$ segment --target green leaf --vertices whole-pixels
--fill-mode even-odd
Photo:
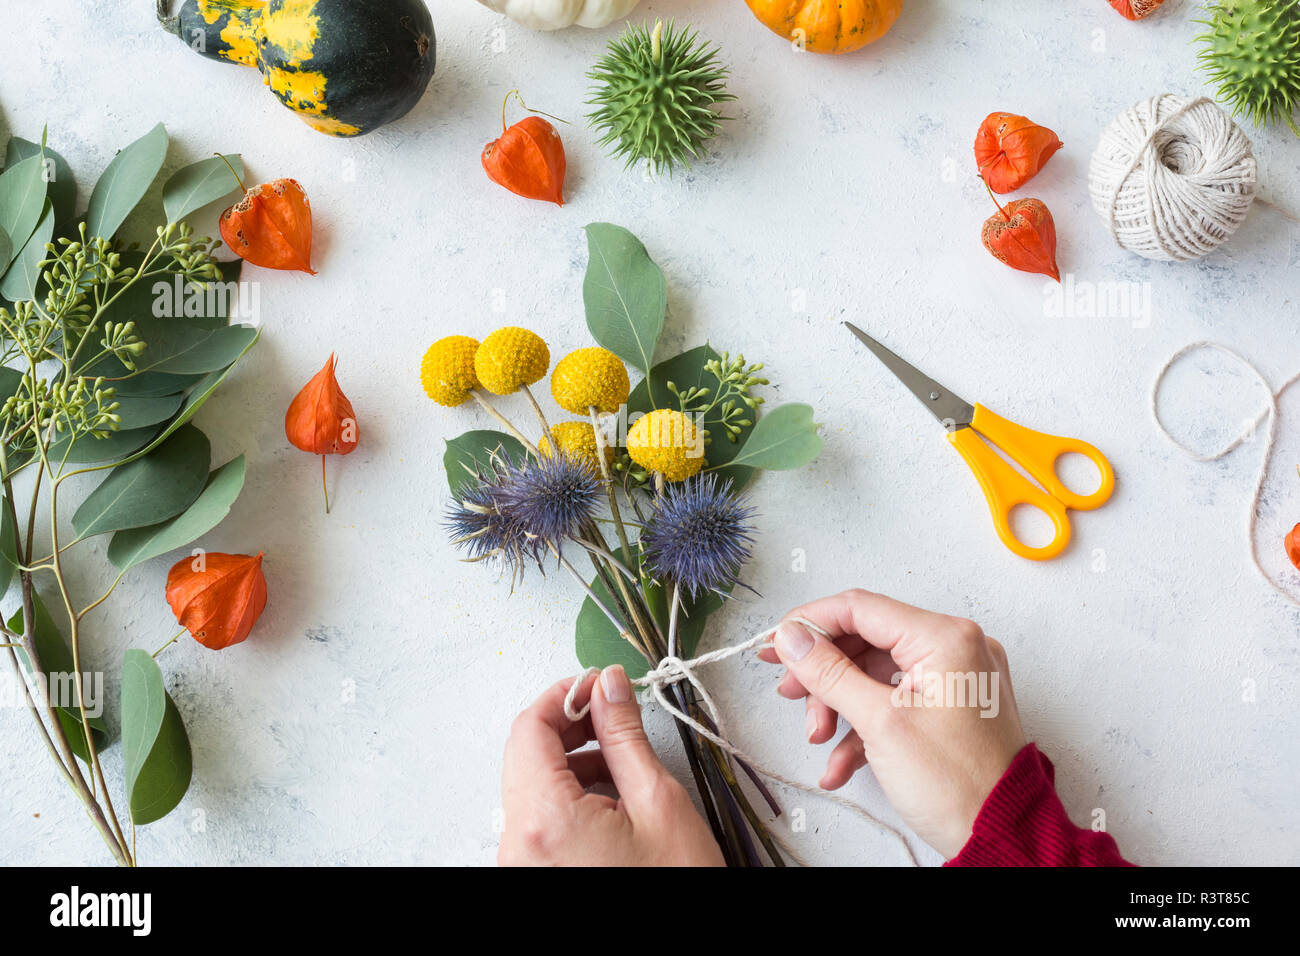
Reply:
[[[134,359],[138,371],[156,371],[171,374],[204,374],[226,368],[242,355],[257,337],[257,329],[242,325],[207,328],[179,319],[137,319],[136,332],[147,344],[145,351]]]
[[[786,470],[801,467],[816,458],[824,443],[818,432],[819,425],[813,421],[813,408],[804,404],[788,404],[777,407],[759,418],[748,438],[732,461],[732,465],[742,465],[753,468],[776,470]]]
[[[74,667],[72,654],[58,627],[37,594],[33,590],[33,640],[51,693],[56,699],[56,713],[73,752],[83,761],[89,762],[89,751],[80,719],[80,710],[75,703]],[[101,717],[87,713],[87,719],[97,752],[107,747],[110,739],[108,723]],[[24,618],[21,606],[7,621],[8,628],[17,633],[24,633]],[[16,649],[20,660],[26,672],[31,673],[31,663],[24,649]],[[58,699],[65,699],[69,705],[58,706]],[[83,670],[83,681],[87,674]],[[87,700],[88,707],[93,701]]]
[[[47,184],[47,198],[52,202],[57,223],[66,223],[75,217],[76,183],[74,174],[65,159],[52,148],[14,136],[10,139],[7,145],[4,167],[8,168],[27,158],[44,154],[44,167],[43,176]]]
[[[46,198],[45,166],[40,156],[31,156],[7,168],[0,176],[0,228],[10,241],[9,255],[0,260],[0,273],[7,269],[13,257],[24,245],[40,221]]]
[[[81,435],[68,450],[69,435],[53,442],[47,452],[49,459],[57,467],[61,461],[70,464],[94,464],[119,459],[143,449],[158,433],[159,429],[155,425],[140,428],[113,432],[102,438]]]
[[[449,487],[453,495],[459,495],[463,486],[471,481],[473,470],[486,468],[493,453],[500,449],[514,460],[522,460],[526,453],[522,444],[507,433],[489,430],[471,430],[447,441],[443,460]]]
[[[17,570],[17,538],[16,527],[6,498],[0,494],[0,597],[6,593]]]
[[[87,235],[111,239],[133,209],[145,195],[162,166],[169,140],[163,124],[159,123],[141,138],[119,151],[97,182],[91,195],[86,215]]]
[[[180,714],[166,689],[162,674],[156,662],[145,650],[131,649],[124,654],[121,690],[123,765],[131,819],[135,825],[144,825],[162,818],[180,802],[188,788],[192,775],[192,753]]]
[[[662,271],[650,258],[643,244],[625,228],[605,223],[591,223],[586,228],[589,252],[589,260],[583,284],[583,295],[588,328],[598,343],[645,373],[652,367],[655,348],[663,327],[666,308],[666,282]]]
[[[119,531],[113,536],[107,551],[108,560],[120,570],[124,571],[138,564],[190,543],[208,532],[224,519],[242,488],[245,476],[245,458],[241,455],[212,472],[202,493],[183,513],[165,522],[146,527]]]
[[[635,679],[644,675],[649,669],[649,664],[643,655],[627,641],[599,607],[589,597],[584,600],[575,622],[575,651],[582,668],[595,667],[602,668],[616,664],[622,665],[630,678]],[[596,576],[589,585],[604,605],[617,613],[617,605],[600,577]],[[615,551],[629,568],[636,565],[627,561],[627,552],[620,550]]]
[[[127,464],[150,452],[190,420],[220,386],[238,363],[238,359],[225,369],[216,370],[201,378],[188,394],[177,415],[155,439],[142,449],[122,461],[119,465]],[[255,344],[260,334],[259,330],[240,355],[240,359]]]
[[[718,388],[718,381],[704,369],[708,362],[720,359],[720,355],[707,344],[689,350],[654,366],[646,377],[632,390],[627,403],[630,417],[636,413],[646,413],[656,408],[679,408],[678,399],[667,389],[667,382],[673,382],[681,392],[693,387]],[[743,426],[735,442],[731,441],[716,414],[706,418],[703,424],[710,436],[705,458],[711,468],[726,468],[725,476],[732,479],[734,490],[738,490],[752,478],[755,469],[731,463],[740,450],[742,441],[754,426]]]
[[[7,263],[11,261],[13,257],[13,246],[7,234],[0,228],[0,263]],[[14,301],[11,297],[9,301]]]
[[[179,222],[196,210],[226,196],[239,191],[238,180],[244,176],[242,162],[237,153],[223,157],[212,157],[181,168],[167,180],[162,193],[164,210],[169,222]]]
[[[85,500],[73,515],[73,528],[79,538],[130,528],[145,527],[174,517],[191,505],[201,493],[209,474],[210,446],[207,436],[194,426],[185,426],[150,453],[113,469],[108,476]]]
[[[53,205],[47,200],[36,228],[23,246],[13,257],[12,262],[0,283],[0,296],[14,302],[35,299],[38,285],[41,279],[41,264],[51,255],[46,248],[53,236],[56,218]]]
[[[112,383],[119,401],[124,401],[128,397],[161,397],[181,394],[199,382],[205,376],[199,375],[172,375],[161,372],[142,372]]]
[[[159,424],[172,416],[180,406],[184,397],[179,393],[156,396],[125,395],[118,399],[119,407],[116,413],[122,419],[118,426],[121,431],[137,429]]]

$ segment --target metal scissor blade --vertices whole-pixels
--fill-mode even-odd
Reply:
[[[949,391],[851,323],[845,322],[850,331],[869,348],[892,373],[949,429],[970,426],[974,413],[973,406]]]

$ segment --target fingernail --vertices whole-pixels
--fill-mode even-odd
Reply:
[[[612,665],[604,669],[601,673],[601,681],[603,692],[607,702],[615,704],[627,703],[631,696],[631,686],[623,667],[619,665]]]
[[[818,723],[817,716],[813,711],[808,711],[806,718],[806,735],[810,743],[818,728]]]
[[[802,660],[812,649],[814,645],[814,636],[798,624],[783,624],[779,629],[775,638],[775,642],[782,656],[788,660],[797,662]]]

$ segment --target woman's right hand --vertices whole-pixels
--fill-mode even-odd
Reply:
[[[784,664],[788,671],[777,690],[783,697],[806,700],[808,740],[821,745],[834,737],[838,714],[853,728],[832,751],[820,786],[838,789],[862,766],[870,764],[884,792],[907,824],[947,859],[956,855],[967,841],[982,804],[1026,742],[1016,709],[1004,649],[971,621],[926,611],[865,590],[852,590],[796,608],[779,628],[772,647],[759,653],[764,661]],[[804,618],[831,635],[829,640],[791,619]]]

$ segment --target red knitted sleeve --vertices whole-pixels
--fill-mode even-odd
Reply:
[[[1054,787],[1054,768],[1049,759],[1032,742],[1023,748],[986,799],[975,821],[970,839],[956,856],[944,866],[1132,866],[1120,854],[1113,838],[1108,834],[1078,827],[1071,823]]]

